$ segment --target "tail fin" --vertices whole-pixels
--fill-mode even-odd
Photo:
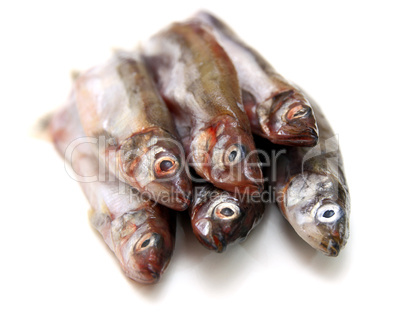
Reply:
[[[34,138],[50,142],[52,141],[50,133],[50,126],[52,119],[55,114],[55,111],[53,111],[45,114],[37,120],[30,130],[29,135]]]

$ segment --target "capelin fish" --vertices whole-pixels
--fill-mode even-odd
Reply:
[[[252,195],[246,194],[235,194],[217,188],[208,182],[194,187],[192,204],[190,208],[191,223],[194,234],[202,245],[209,249],[220,253],[226,250],[228,245],[243,241],[249,233],[260,221],[264,212],[265,207],[259,194]]]
[[[237,71],[242,92],[245,109],[249,117],[253,133],[269,139],[272,143],[291,146],[315,146],[318,140],[318,130],[313,110],[307,97],[294,85],[285,79],[259,54],[243,42],[226,24],[207,12],[198,12],[191,21],[202,23],[210,31],[211,31],[230,57]]]
[[[100,169],[99,162],[88,139],[86,138],[78,117],[78,113],[74,102],[71,98],[68,104],[53,116],[49,128],[53,142],[58,152],[72,168],[91,206],[90,215],[90,222],[101,234],[109,247],[115,254],[125,274],[130,278],[138,282],[149,284],[157,282],[169,263],[175,245],[175,224],[169,213],[168,209],[149,200],[144,199],[137,191],[114,177],[110,179],[107,170]]]
[[[316,104],[312,102],[315,110],[320,134],[319,143],[315,148],[290,147],[286,148],[286,153],[278,158],[277,177],[271,177],[271,182],[276,188],[276,201],[282,213],[299,235],[311,246],[329,256],[336,256],[346,244],[349,234],[350,197],[344,173],[342,160],[337,139],[327,121]]]
[[[235,69],[228,56],[212,35],[197,24],[176,23],[154,36],[144,45],[143,50],[146,60],[153,72],[160,91],[171,111],[190,163],[199,175],[219,188],[233,192],[250,193],[263,190],[262,175],[251,132],[249,122],[242,103],[241,94]]]
[[[181,211],[186,209],[190,203],[191,195],[191,182],[186,170],[184,154],[169,112],[149,74],[140,56],[134,53],[117,52],[107,63],[93,68],[78,77],[75,84],[75,92],[80,118],[86,135],[99,138],[103,135],[105,145],[99,147],[99,154],[101,158],[109,162],[109,169],[115,173],[118,177],[143,193],[147,193],[155,201],[173,209]]]

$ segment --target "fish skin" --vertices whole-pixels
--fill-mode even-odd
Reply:
[[[192,204],[190,208],[191,223],[194,234],[202,245],[208,249],[213,250],[219,253],[225,251],[228,245],[234,244],[243,241],[254,227],[255,228],[260,221],[264,212],[265,206],[261,199],[259,194],[254,195],[253,199],[250,198],[251,195],[231,193],[217,188],[209,183],[203,183],[194,187]],[[225,210],[231,212],[225,214]]]
[[[230,57],[238,74],[240,86],[242,90],[245,109],[249,117],[253,133],[266,138],[276,144],[292,146],[316,146],[318,139],[318,131],[313,109],[308,99],[299,89],[284,78],[258,53],[246,44],[222,21],[205,11],[200,11],[190,21],[200,23],[214,35]]]
[[[89,217],[91,224],[98,230],[109,247],[115,254],[126,276],[138,282],[148,284],[156,283],[165,270],[169,263],[174,249],[176,225],[168,209],[149,200],[142,198],[139,192],[115,178],[111,179],[107,169],[100,169],[99,162],[90,143],[81,141],[79,145],[75,145],[71,157],[65,154],[71,143],[77,139],[85,137],[79,118],[73,94],[67,104],[54,115],[49,126],[50,134],[57,151],[63,157],[80,179],[80,185],[91,206]],[[84,180],[96,175],[96,181],[88,182]],[[149,239],[147,246],[143,243]],[[88,178],[82,179],[85,175]]]
[[[191,195],[191,183],[185,167],[185,157],[169,112],[138,53],[120,52],[115,53],[109,61],[99,66],[95,67],[80,75],[75,81],[75,92],[80,118],[86,135],[97,137],[103,135],[105,139],[104,144],[99,150],[99,156],[104,160],[109,162],[109,169],[120,179],[129,184],[143,193],[147,193],[154,200],[166,206],[179,211],[185,210],[190,203]],[[172,167],[167,171],[161,171],[161,163],[166,160],[172,163]]]
[[[275,186],[277,203],[282,213],[298,234],[302,238],[311,246],[329,256],[338,256],[341,249],[346,245],[349,235],[350,199],[349,191],[345,176],[341,154],[339,150],[337,138],[319,107],[310,99],[315,111],[320,134],[318,145],[312,148],[292,147],[286,147],[286,153],[278,158],[277,176],[270,183]]]
[[[241,93],[236,72],[228,56],[211,34],[207,32],[198,24],[175,23],[165,30],[155,35],[143,45],[143,52],[160,90],[161,94],[171,111],[181,140],[183,144],[190,163],[199,175],[219,188],[233,192],[250,193],[256,190],[261,192],[263,188],[263,179],[251,132],[249,122],[242,103]],[[229,164],[228,159],[232,151],[236,153],[235,160],[236,164]]]

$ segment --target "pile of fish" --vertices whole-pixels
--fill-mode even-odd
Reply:
[[[305,93],[280,75],[254,50],[241,41],[229,27],[211,14],[202,11],[184,22],[175,23],[152,37],[137,50],[116,52],[104,63],[78,75],[68,100],[50,119],[48,129],[56,149],[71,167],[90,204],[90,222],[100,233],[119,261],[126,275],[137,282],[156,283],[170,262],[175,243],[175,211],[189,211],[193,231],[200,243],[210,250],[222,252],[230,245],[244,240],[261,219],[267,203],[263,194],[269,191],[284,216],[303,240],[328,256],[336,256],[346,243],[349,233],[350,200],[336,137],[319,109]]]

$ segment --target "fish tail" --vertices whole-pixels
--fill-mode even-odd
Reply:
[[[47,141],[48,142],[52,142],[52,137],[50,133],[50,128],[51,122],[55,114],[55,111],[53,111],[45,114],[36,121],[32,126],[29,131],[29,135],[34,138],[41,140]]]

